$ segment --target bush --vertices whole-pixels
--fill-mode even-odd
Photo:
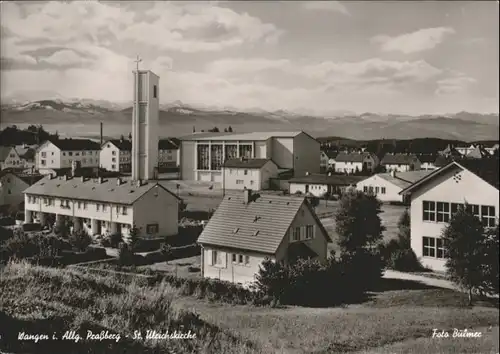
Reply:
[[[423,268],[418,259],[416,255],[412,249],[397,249],[392,253],[389,261],[387,265],[389,268],[400,271],[409,272],[422,270]]]
[[[119,248],[120,243],[124,242],[123,241],[123,238],[121,234],[119,233],[116,233],[112,234],[108,237],[110,246],[114,248]]]
[[[27,232],[34,231],[40,231],[42,227],[42,225],[38,223],[26,223],[22,225],[23,230]]]
[[[164,259],[170,259],[172,255],[172,247],[167,243],[162,243],[160,249],[161,254],[162,254]]]
[[[69,236],[69,242],[73,248],[77,250],[82,252],[85,251],[92,242],[92,240],[90,236],[83,230],[80,230],[73,233]]]
[[[123,242],[119,243],[118,260],[119,265],[126,266],[135,264],[134,263],[134,254],[127,244]]]
[[[35,234],[29,235],[20,230],[15,233],[13,237],[5,241],[2,246],[3,256],[6,259],[13,257],[21,258],[38,257],[54,257],[60,254],[64,247],[64,242],[55,236],[49,235]]]

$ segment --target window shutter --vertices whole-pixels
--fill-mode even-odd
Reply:
[[[207,250],[206,252],[207,260],[207,264],[209,265],[213,265],[213,251],[211,250]]]

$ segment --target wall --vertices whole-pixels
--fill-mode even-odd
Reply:
[[[45,142],[39,149],[36,154],[35,163],[36,169],[55,168],[61,168],[61,153],[60,149],[50,142]],[[45,160],[45,164],[43,165],[41,160]]]
[[[294,159],[293,153],[294,145],[293,146],[294,141],[293,138],[272,138],[272,157],[273,161],[277,164],[279,168],[290,169],[294,168],[294,163],[293,159]]]
[[[470,204],[487,205],[494,206],[497,219],[499,215],[499,207],[498,190],[467,170],[460,172],[461,180],[457,183],[453,177],[454,173],[460,169],[458,169],[444,173],[440,176],[436,176],[432,182],[425,186],[421,187],[412,195],[411,206],[411,245],[418,258],[421,258],[423,265],[436,270],[444,270],[445,260],[427,257],[423,257],[422,242],[422,237],[426,236],[431,237],[440,237],[443,229],[447,224],[445,223],[429,221],[423,221],[423,201],[440,201],[454,203],[463,203],[466,201]]]
[[[328,243],[325,237],[321,233],[321,231],[308,207],[304,203],[299,210],[297,214],[292,222],[287,234],[283,239],[278,249],[277,256],[277,261],[283,260],[288,263],[287,250],[289,246],[293,228],[309,225],[314,225],[314,237],[310,240],[298,241],[306,244],[314,251],[318,254],[318,260],[325,261],[328,253],[327,248]]]
[[[274,258],[270,255],[266,255],[249,251],[224,248],[220,248],[215,246],[203,245],[203,277],[206,278],[218,279],[235,283],[240,283],[243,285],[249,285],[255,281],[255,275],[259,272],[259,267],[266,257]],[[212,251],[215,250],[222,253],[226,261],[225,265],[219,266],[215,265],[211,265]],[[250,257],[248,265],[244,264],[236,264],[232,262],[232,254],[243,254],[244,256],[248,255]]]
[[[119,167],[120,151],[114,144],[110,143],[106,143],[104,147],[101,149],[100,156],[100,166],[105,169],[109,171],[119,171]],[[113,162],[113,158],[116,160]]]
[[[268,141],[256,141],[255,144],[255,158],[270,158],[267,156],[270,156],[270,152],[268,148]]]
[[[10,152],[9,153],[6,157],[4,162],[2,164],[1,169],[13,168],[17,168],[17,169],[26,167],[26,163],[25,160],[21,159],[18,154],[15,148],[11,148]]]
[[[395,185],[377,175],[375,175],[361,181],[356,184],[356,189],[364,192],[364,187],[373,187],[373,193],[375,193],[380,201],[385,202],[403,202],[403,196],[398,193],[403,189]],[[385,187],[385,194],[380,189],[381,187]],[[379,191],[377,194],[375,187],[379,187]]]
[[[261,184],[260,189],[265,190],[270,188],[270,178],[274,178],[277,177],[278,173],[278,169],[275,163],[271,161],[268,161],[263,167],[261,171],[260,182]]]
[[[306,185],[310,186],[309,187],[309,192],[315,196],[319,197],[323,197],[324,193],[328,192],[328,186],[324,184],[316,184],[296,183],[290,183],[290,194],[294,194],[298,192],[299,191],[303,194],[307,193],[306,192]]]
[[[178,166],[177,153],[178,149],[170,149],[168,150],[159,150],[158,155],[158,161],[160,166],[164,165],[166,167],[176,167]]]
[[[99,167],[99,160],[100,150],[88,150],[84,151],[61,151],[61,159],[60,168],[72,168],[72,161],[79,161],[81,167]]]
[[[224,188],[230,190],[242,190],[246,188],[254,190],[261,190],[261,169],[230,168],[224,168]],[[242,181],[242,183],[238,185],[237,181]],[[247,173],[245,176],[245,171]]]
[[[181,179],[184,180],[195,180],[195,166],[197,158],[196,153],[196,145],[195,141],[181,141],[180,152],[181,159],[180,163]]]
[[[8,173],[0,177],[0,205],[18,205],[24,201],[24,197],[23,193],[25,189],[29,187],[29,185],[21,179],[14,175],[9,173]]]
[[[359,171],[362,171],[362,162],[342,162],[336,161],[335,164],[335,170],[336,172],[345,173],[353,173],[356,171],[356,167]]]
[[[311,137],[304,133],[301,133],[293,138],[293,143],[292,147],[294,162],[293,161],[294,176],[304,176],[306,172],[313,173],[320,173],[320,143]]]
[[[158,234],[150,236],[148,237],[157,237],[172,236],[178,233],[179,202],[176,197],[164,189],[158,186],[150,190],[135,202],[133,206],[134,212],[134,222],[141,232],[141,236],[146,236],[146,228],[147,224],[158,224],[159,230]]]

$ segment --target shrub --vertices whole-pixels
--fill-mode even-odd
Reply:
[[[108,239],[111,247],[116,248],[118,248],[120,244],[121,243],[123,242],[123,238],[121,234],[119,233],[114,233],[109,236]]]
[[[397,249],[392,252],[389,261],[387,265],[390,268],[395,270],[409,272],[422,270],[422,266],[419,261],[416,255],[412,249]]]
[[[82,252],[85,251],[92,242],[92,240],[90,236],[83,230],[79,230],[77,231],[72,233],[69,237],[69,241],[73,248],[77,250]]]
[[[160,249],[161,254],[163,255],[164,259],[170,259],[172,255],[172,247],[167,243],[162,243]]]
[[[123,242],[119,243],[118,260],[119,265],[126,266],[135,264],[134,263],[134,254],[127,244]]]

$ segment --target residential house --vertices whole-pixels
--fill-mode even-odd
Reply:
[[[485,226],[492,227],[496,224],[499,214],[499,200],[498,189],[499,185],[498,166],[498,159],[481,160],[473,159],[467,159],[459,161],[453,161],[416,182],[400,192],[402,194],[410,195],[411,201],[411,247],[421,261],[423,265],[437,271],[445,271],[445,246],[441,237],[443,231],[452,216],[460,206],[467,205],[482,221]]]
[[[376,174],[358,182],[356,186],[357,189],[366,193],[374,193],[380,201],[390,203],[405,203],[404,196],[399,194],[401,191],[417,181],[431,173],[431,171],[421,170],[416,171],[398,172],[393,170],[392,172]]]
[[[304,197],[258,194],[248,189],[236,194],[227,194],[197,240],[202,248],[201,264],[203,277],[223,280],[247,286],[255,282],[259,267],[266,258],[289,265],[300,258],[314,258],[324,262],[327,258],[327,244],[332,241],[316,214],[313,208]]]
[[[338,154],[338,152],[336,151],[330,150],[325,152],[328,158],[328,161],[327,170],[330,171],[332,170],[335,171],[335,166],[336,160],[335,160]]]
[[[270,159],[251,159],[240,157],[242,158],[230,159],[225,162],[223,170],[223,188],[231,190],[244,189],[261,190],[270,188],[270,179],[278,177],[278,166]]]
[[[158,147],[158,166],[160,170],[179,167],[180,155],[180,150],[179,148],[180,144],[180,140],[175,138],[165,138],[159,140]]]
[[[335,159],[335,172],[352,174],[352,173],[364,171],[373,171],[377,167],[379,163],[379,159],[375,154],[367,152],[339,152]]]
[[[465,156],[467,155],[476,148],[476,146],[475,144],[471,144],[469,145],[465,145],[453,147],[449,145],[448,144],[447,151],[448,151],[453,148],[463,156]]]
[[[412,154],[398,153],[386,153],[381,161],[381,165],[384,166],[387,172],[395,171],[400,172],[405,172],[409,171],[418,170],[421,168],[421,163],[416,155]]]
[[[131,160],[132,142],[129,140],[122,137],[121,139],[112,139],[107,141],[101,146],[100,157],[100,167],[105,169],[108,171],[127,172],[131,172]]]
[[[320,143],[308,134],[301,131],[294,132],[264,132],[242,133],[225,133],[219,132],[195,133],[181,138],[180,157],[180,163],[181,179],[188,180],[214,182],[222,183],[222,168],[225,161],[229,159],[244,157],[250,158],[271,159],[277,165],[281,172],[292,171],[295,176],[303,175],[307,172],[320,173]]]
[[[309,174],[305,176],[295,177],[289,180],[289,194],[311,194],[318,197],[322,197],[325,195],[342,195],[348,187],[355,187],[357,183],[367,177],[359,176],[333,175],[330,172],[328,175],[322,174]]]
[[[452,145],[450,143],[445,149],[439,152],[439,155],[443,156],[447,158],[451,158],[456,159],[461,158],[465,155],[461,153]],[[467,149],[473,149],[473,144],[472,146]],[[469,150],[461,150],[464,151],[464,152]]]
[[[478,144],[469,152],[464,156],[467,158],[481,159],[484,158],[490,158],[491,156],[490,152],[487,151],[483,146]]]
[[[16,147],[4,146],[0,146],[0,170],[9,169],[22,169],[29,168],[33,165],[34,155],[34,150],[28,146],[24,145],[14,146]]]
[[[325,151],[321,150],[320,151],[320,171],[323,172],[327,170],[328,168],[328,161],[329,159]]]
[[[492,147],[484,148],[492,155],[496,154],[495,153],[496,150],[497,152],[499,148],[499,144],[494,144]]]
[[[37,170],[45,174],[52,169],[71,168],[73,160],[79,162],[81,167],[99,167],[99,157],[101,149],[100,144],[88,139],[73,139],[68,139],[48,140],[39,146],[37,150],[35,165]]]
[[[23,203],[24,199],[24,190],[42,178],[44,176],[36,175],[28,175],[16,172],[12,170],[2,170],[0,173],[0,208],[12,206],[18,206]]]
[[[139,230],[139,236],[145,238],[155,238],[176,235],[178,231],[178,220],[179,198],[161,185],[153,181],[143,181],[124,178],[100,178],[91,179],[84,177],[71,177],[65,176],[57,177],[50,174],[25,190],[25,222],[29,223],[36,219],[42,225],[48,224],[50,219],[55,218],[57,224],[66,219],[70,219],[77,230],[82,228],[92,235],[107,235],[117,233],[127,236],[132,226],[136,225]]]
[[[35,167],[35,161],[36,149],[39,147],[36,145],[20,145],[15,147],[16,152],[23,162],[24,168],[27,169],[34,169]]]
[[[422,170],[432,170],[430,171],[437,169],[435,162],[437,158],[437,156],[433,154],[421,154],[416,156],[421,163],[420,168]]]

